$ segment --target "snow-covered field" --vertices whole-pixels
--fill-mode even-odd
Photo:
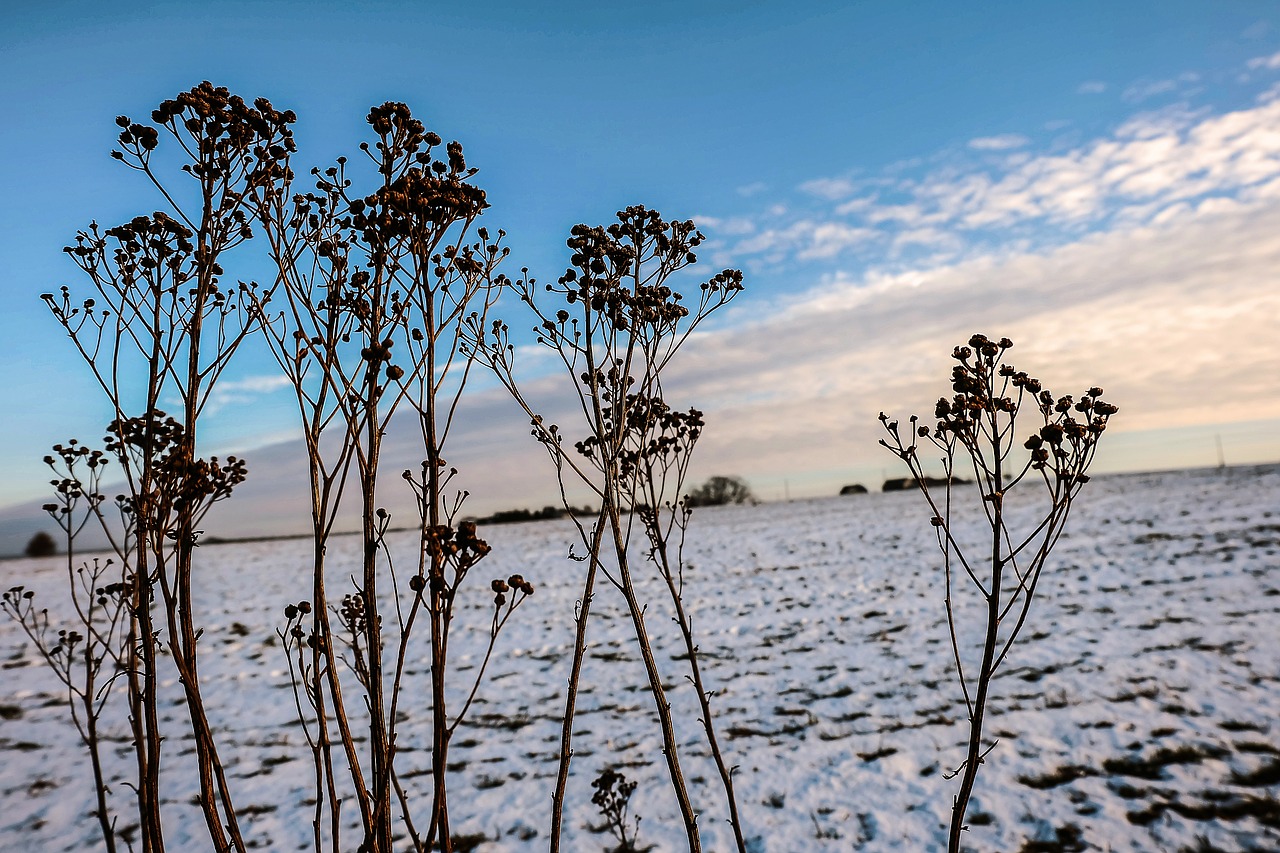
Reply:
[[[997,685],[989,729],[1001,737],[978,779],[969,844],[982,851],[1280,850],[1280,467],[1100,477],[1086,488],[1036,600],[1029,625]],[[690,537],[687,593],[728,758],[741,767],[737,783],[748,834],[759,852],[945,849],[945,823],[956,781],[943,778],[962,759],[965,709],[950,663],[936,547],[919,496],[907,492],[697,511]],[[565,522],[487,527],[493,554],[474,571],[470,611],[459,624],[457,690],[478,660],[487,631],[488,579],[519,571],[539,586],[505,633],[470,724],[459,731],[451,755],[454,831],[487,834],[484,851],[544,850],[580,565],[565,558],[573,529]],[[310,843],[309,758],[298,729],[284,658],[275,637],[285,604],[307,597],[308,542],[292,541],[205,546],[198,551],[204,622],[202,670],[248,833],[264,850],[306,849]],[[0,851],[81,851],[95,848],[89,769],[52,675],[39,663],[14,623],[0,623]],[[589,782],[610,764],[639,782],[631,808],[642,817],[640,841],[665,851],[683,848],[650,700],[617,595],[604,586],[597,597],[577,733],[567,850],[602,851],[611,839],[598,831]],[[684,755],[708,851],[729,851],[731,843],[716,775],[706,756],[660,589],[650,584],[650,618],[683,727]],[[192,779],[179,762],[165,779],[172,851],[204,850]],[[422,796],[429,764],[425,699],[410,698],[400,740],[400,769]],[[25,582],[54,610],[64,578],[58,560],[0,563],[3,586]],[[164,706],[174,725],[168,753],[181,763],[183,710],[171,677]],[[357,542],[343,537],[331,547],[336,580],[355,562]],[[116,773],[127,772],[125,732],[117,720],[112,729]],[[127,815],[129,789],[117,783],[112,798]],[[420,698],[426,672],[420,663],[411,680]]]

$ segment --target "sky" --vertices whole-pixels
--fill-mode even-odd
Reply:
[[[565,269],[570,226],[605,223],[622,207],[638,203],[697,222],[707,237],[696,272],[742,268],[746,291],[683,351],[666,384],[669,402],[708,413],[693,475],[741,474],[763,499],[831,494],[844,484],[901,475],[877,444],[877,412],[927,414],[948,385],[950,349],[976,331],[1015,340],[1011,360],[1062,394],[1101,384],[1120,408],[1097,460],[1099,472],[1215,465],[1280,461],[1280,9],[1260,2],[897,3],[663,2],[640,3],[174,2],[96,4],[54,1],[10,10],[0,37],[2,226],[0,230],[0,467],[0,530],[44,500],[49,474],[40,461],[54,441],[98,438],[111,413],[38,295],[64,284],[84,294],[89,283],[59,250],[91,220],[109,226],[164,205],[138,175],[109,159],[119,113],[145,118],[158,102],[205,79],[298,112],[296,166],[327,165],[368,138],[363,118],[371,104],[402,100],[444,138],[461,140],[492,205],[484,219],[509,233],[510,264],[549,281]],[[264,352],[248,350],[230,368],[202,436],[206,453],[239,452],[250,460],[244,501],[225,516],[255,533],[299,528],[305,515],[292,403]],[[551,469],[499,387],[477,381],[452,452],[478,512],[555,502]],[[563,383],[533,360],[522,378],[553,415],[563,404]],[[270,276],[252,241],[236,261],[246,276]],[[518,303],[499,310],[516,330],[532,324]]]

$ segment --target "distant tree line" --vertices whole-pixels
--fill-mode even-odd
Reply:
[[[914,477],[886,479],[882,487],[882,492],[913,491],[922,487],[944,487],[950,485],[962,485],[967,484],[971,481],[956,476],[946,477],[931,477],[926,476],[918,478]]]
[[[585,504],[581,507],[571,507],[546,506],[540,510],[518,509],[512,509],[500,511],[488,516],[474,519],[477,524],[502,524],[563,518],[567,516],[588,516],[596,514],[597,510]]]

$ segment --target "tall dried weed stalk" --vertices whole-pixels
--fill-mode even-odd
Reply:
[[[252,283],[225,284],[223,262],[229,252],[252,237],[250,198],[257,188],[277,179],[292,142],[292,113],[280,113],[262,98],[251,104],[207,82],[160,104],[147,124],[122,116],[115,159],[143,175],[159,193],[165,209],[104,231],[94,222],[65,250],[92,282],[92,296],[74,299],[69,288],[42,296],[101,387],[115,416],[106,430],[105,451],[80,458],[61,447],[60,496],[75,495],[107,533],[116,562],[82,569],[88,586],[72,584],[72,602],[120,595],[125,609],[121,628],[100,629],[96,609],[76,607],[76,618],[86,629],[82,647],[85,685],[108,658],[115,667],[107,682],[124,681],[135,766],[136,820],[119,832],[131,846],[135,827],[142,852],[165,850],[161,803],[162,733],[157,709],[162,666],[172,666],[183,691],[199,778],[199,803],[214,850],[244,850],[236,809],[204,698],[199,670],[199,628],[192,593],[194,555],[204,515],[246,477],[241,460],[198,457],[197,428],[217,380],[252,327],[246,303],[265,298]],[[109,518],[97,487],[101,464],[114,463],[124,491],[115,501],[119,518]],[[69,566],[75,563],[77,525],[65,526]],[[104,840],[110,850],[114,841],[97,781]],[[58,519],[74,518],[76,505],[45,507]],[[173,417],[161,410],[161,399],[177,401],[180,411]],[[88,479],[80,474],[80,462],[90,469]]]
[[[683,607],[684,573],[683,545],[691,511],[681,499],[692,451],[703,427],[701,411],[673,409],[663,398],[662,374],[694,329],[741,290],[741,272],[726,269],[701,285],[696,299],[687,304],[667,281],[697,260],[694,252],[703,238],[690,221],[664,220],[657,212],[637,206],[618,212],[617,221],[607,227],[574,226],[569,242],[572,265],[556,283],[541,289],[527,276],[513,286],[537,317],[537,338],[567,372],[584,420],[585,437],[566,447],[563,428],[547,421],[524,395],[515,376],[514,351],[506,324],[473,316],[469,321],[473,344],[530,419],[533,436],[546,448],[555,466],[565,507],[571,509],[566,492],[572,482],[587,487],[600,502],[600,512],[590,530],[575,518],[587,565],[576,620],[575,644],[563,718],[559,767],[552,808],[551,851],[560,848],[577,697],[597,576],[601,574],[625,601],[660,725],[666,765],[691,851],[702,850],[698,819],[681,762],[674,714],[645,617],[647,605],[637,592],[635,546],[643,542],[645,557],[664,583],[689,665],[688,677],[696,691],[705,735],[721,779],[738,850],[745,850],[732,776],[719,744],[692,628],[692,615]]]
[[[483,317],[505,281],[495,270],[507,253],[500,238],[474,223],[488,205],[483,191],[472,184],[461,146],[425,129],[404,104],[386,102],[366,116],[377,142],[360,146],[375,179],[365,191],[353,190],[346,158],[313,175],[313,188],[297,193],[288,179],[260,189],[257,211],[283,286],[285,309],[260,304],[258,314],[272,350],[296,393],[307,449],[314,546],[310,594],[284,610],[288,625],[280,632],[289,656],[299,715],[310,748],[318,796],[313,819],[314,847],[341,850],[341,807],[353,801],[363,826],[362,851],[392,851],[394,839],[405,834],[415,850],[452,850],[446,775],[450,740],[472,705],[502,626],[534,589],[521,575],[491,581],[493,608],[487,656],[451,713],[448,690],[449,642],[460,586],[489,549],[473,523],[458,518],[466,494],[450,488],[455,473],[442,454],[472,362],[459,352],[459,321],[468,316]],[[426,621],[430,681],[432,783],[430,812],[415,821],[414,797],[396,770],[397,738],[415,629]],[[326,587],[326,549],[349,487],[353,487],[361,521],[363,560],[353,588],[339,599]],[[417,510],[418,549],[415,564],[397,572],[386,538],[392,517],[379,503],[379,491],[398,486],[411,490]],[[397,411],[417,421],[423,462],[383,485],[382,441]]]
[[[46,609],[36,610],[35,593],[21,585],[9,588],[0,599],[0,609],[19,623],[41,657],[64,686],[71,719],[90,758],[95,798],[95,816],[108,853],[116,853],[117,819],[107,800],[109,783],[100,724],[120,673],[128,671],[126,632],[130,627],[129,608],[131,585],[121,576],[116,559],[97,557],[80,563],[75,554],[75,541],[88,525],[98,523],[98,512],[105,499],[99,488],[106,461],[103,451],[91,450],[72,439],[67,445],[56,445],[45,461],[54,474],[55,501],[44,506],[61,531],[66,553],[64,561],[73,620],[71,627],[57,627]]]
[[[970,720],[966,757],[954,775],[961,775],[960,788],[954,799],[948,838],[949,853],[960,851],[964,820],[979,767],[997,743],[983,736],[992,681],[1026,622],[1034,595],[1052,550],[1063,531],[1075,499],[1085,483],[1101,436],[1117,407],[1101,400],[1102,388],[1092,387],[1077,401],[1072,396],[1056,397],[1036,379],[1002,361],[1013,344],[1007,337],[995,342],[980,334],[953,351],[952,396],[939,399],[932,429],[913,415],[904,433],[898,421],[879,415],[889,438],[879,442],[906,463],[929,507],[943,561],[946,612],[953,656]],[[985,539],[968,537],[953,513],[954,501],[973,493],[966,487],[956,488],[955,479],[972,475],[989,532]],[[945,483],[939,496],[928,484],[921,455],[921,440],[941,455]],[[985,618],[971,627],[958,621],[953,595],[977,595]],[[1020,504],[1019,485],[1042,486]],[[1030,429],[1018,423],[1019,414],[1029,414],[1034,422]],[[979,663],[965,662],[976,647],[982,649]]]

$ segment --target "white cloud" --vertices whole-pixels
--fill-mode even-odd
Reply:
[[[927,181],[928,190],[917,194],[924,207],[924,218],[971,228],[1010,224],[1034,218],[1063,223],[1095,221],[1131,204],[1165,204],[1206,195],[1230,195],[1280,175],[1280,104],[1270,103],[1261,107],[1204,118],[1189,114],[1184,110],[1149,114],[1126,123],[1113,138],[1098,140],[1061,154],[1035,156],[1005,174],[968,173],[947,181]]]
[[[939,255],[957,254],[963,247],[963,242],[959,236],[953,232],[936,228],[926,227],[900,231],[894,235],[892,245],[894,252],[900,252],[909,247],[917,247],[929,250]]]
[[[1247,63],[1247,67],[1252,70],[1259,70],[1263,69],[1270,70],[1280,69],[1280,53],[1276,53],[1269,56],[1252,58]]]
[[[998,159],[966,160],[958,154],[917,176],[819,179],[803,185],[806,192],[831,203],[826,213],[811,206],[802,215],[777,204],[767,211],[766,226],[745,218],[701,220],[721,238],[716,245],[727,263],[761,269],[791,260],[814,261],[833,259],[853,251],[869,264],[894,259],[905,246],[944,245],[950,253],[962,250],[962,240],[976,247],[998,243],[1010,246],[1023,239],[1044,246],[1075,239],[1087,231],[1152,222],[1187,201],[1194,207],[1213,199],[1233,198],[1280,178],[1280,97],[1247,109],[1215,115],[1180,104],[1134,114],[1108,135],[1058,150],[1035,151],[1025,146]],[[994,152],[1024,142],[1010,135],[973,140],[977,148]]]
[[[205,410],[209,417],[230,406],[250,404],[260,397],[290,386],[290,380],[282,374],[270,374],[245,377],[237,380],[220,380],[213,388]]]
[[[912,157],[895,161],[886,166],[883,171],[886,176],[892,176],[900,174],[909,170],[913,170],[921,166],[925,162],[923,158],[917,157]],[[868,185],[887,184],[892,182],[889,180],[872,178],[867,180]]]
[[[1142,80],[1130,85],[1121,95],[1122,100],[1135,104],[1159,95],[1175,91],[1177,87],[1177,81],[1173,79],[1165,79],[1163,80]]]
[[[968,143],[968,147],[982,151],[1002,151],[1019,148],[1027,145],[1030,140],[1022,135],[1013,133],[972,139]]]
[[[722,218],[703,215],[694,215],[693,220],[700,229],[712,230],[722,235],[731,236],[739,236],[754,233],[755,225],[748,217],[734,217]]]
[[[289,386],[290,382],[287,376],[272,374],[268,375],[249,376],[239,380],[221,380],[216,387],[229,393],[265,394]]]
[[[1077,94],[1100,94],[1106,91],[1108,87],[1106,83],[1101,81],[1086,81],[1078,86],[1076,90]]]
[[[707,424],[696,454],[695,478],[716,471],[734,472],[755,480],[839,477],[841,471],[882,465],[876,413],[925,414],[948,388],[951,347],[979,331],[1016,341],[1009,361],[1037,376],[1057,393],[1077,393],[1097,383],[1121,409],[1111,428],[1117,433],[1280,418],[1280,349],[1274,345],[1274,321],[1280,310],[1280,179],[1253,189],[1231,205],[1174,203],[1158,225],[1140,224],[1095,234],[1050,250],[1020,251],[1007,246],[962,260],[890,273],[881,267],[859,275],[830,273],[803,295],[772,299],[747,293],[714,330],[698,333],[673,362],[663,387],[668,403],[703,409]],[[457,485],[474,493],[468,511],[481,513],[514,506],[537,506],[554,500],[551,465],[527,432],[527,421],[500,388],[471,395],[460,412],[448,458],[463,473]],[[248,455],[251,480],[220,511],[223,524],[254,533],[304,528],[305,470],[295,442]],[[524,371],[526,396],[573,441],[582,434],[564,376]],[[389,471],[420,459],[413,430],[402,423],[390,431],[383,452]],[[383,501],[398,515],[407,511],[408,493],[391,485]],[[264,389],[272,383],[253,380],[246,384]],[[573,492],[575,503],[590,498]]]
[[[838,222],[827,222],[814,225],[803,238],[806,243],[797,254],[801,259],[830,258],[839,254],[845,249],[865,242],[876,237],[879,233],[871,229],[854,227]]]
[[[786,254],[793,254],[804,260],[832,258],[849,248],[877,237],[879,233],[872,229],[855,227],[839,221],[821,222],[806,219],[795,222],[784,228],[764,229],[748,236],[733,247],[732,252],[740,257],[744,255],[763,255],[778,260]]]
[[[907,227],[921,222],[926,218],[923,210],[919,205],[911,204],[903,204],[897,205],[883,204],[860,211],[843,206],[837,209],[837,213],[844,214],[860,212],[868,222],[875,224],[890,222],[897,222]]]
[[[800,185],[800,189],[809,194],[832,200],[838,200],[853,194],[858,187],[850,178],[821,178],[808,181]]]
[[[738,187],[736,191],[741,197],[751,197],[759,194],[767,189],[768,185],[761,181],[757,181]]]
[[[843,202],[834,209],[839,215],[847,215],[853,213],[860,213],[875,209],[877,200],[876,196],[863,196]]]

